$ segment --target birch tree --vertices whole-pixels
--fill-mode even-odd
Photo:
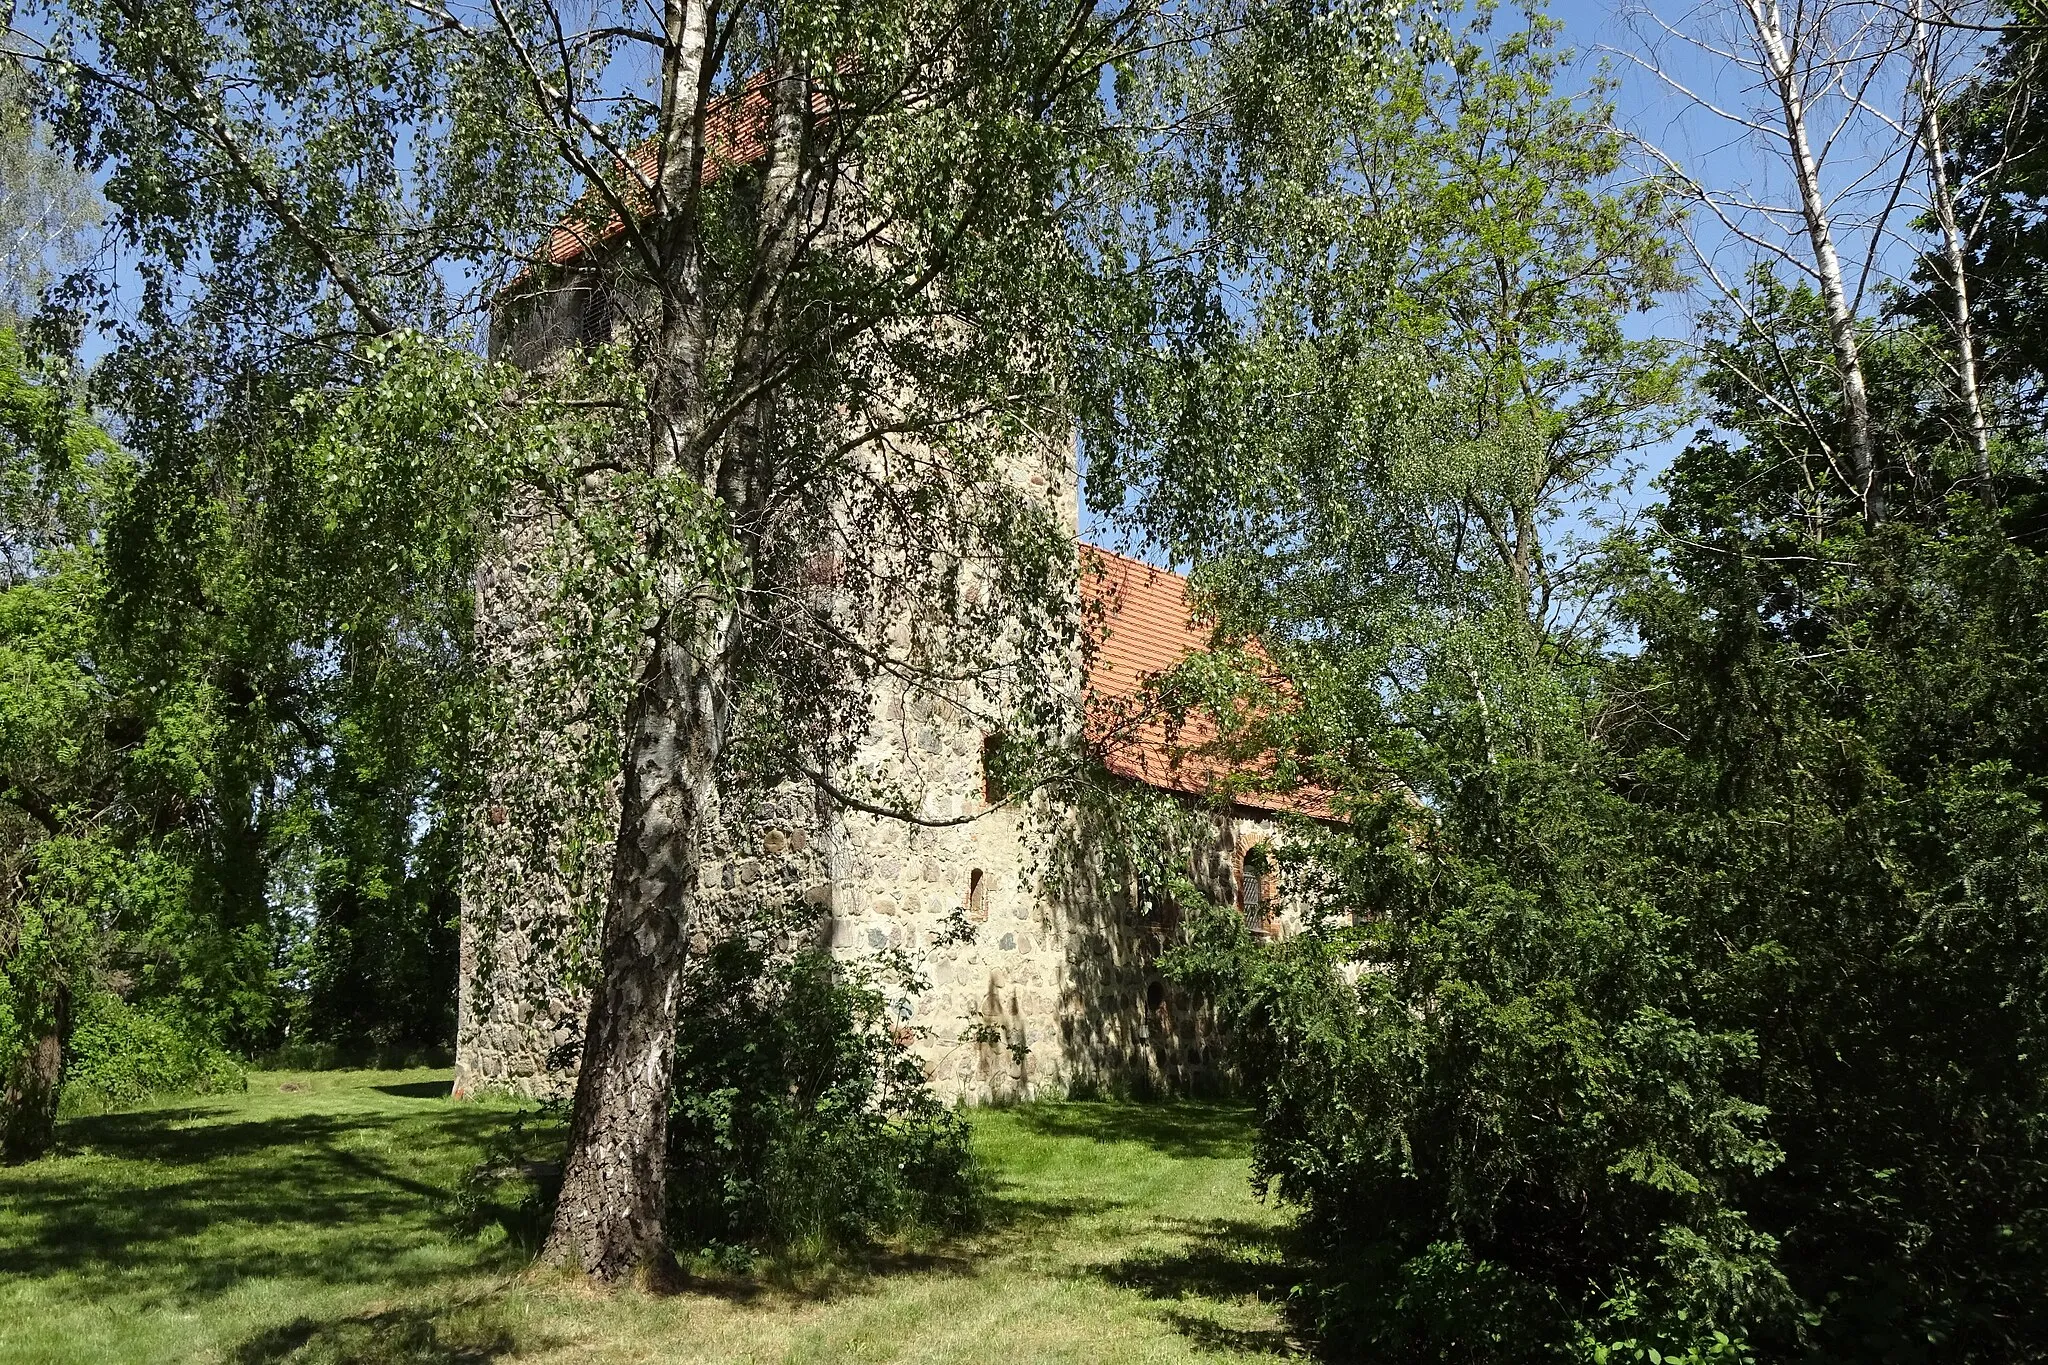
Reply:
[[[2020,448],[2030,446],[2040,426],[2041,378],[2039,247],[2043,144],[2041,112],[2043,29],[2018,21],[2003,31],[1982,63],[1961,63],[1939,87],[1940,142],[1946,157],[1938,173],[1945,181],[1964,261],[1958,277],[1944,230],[1942,261],[1928,263],[1916,307],[1935,317],[1970,317],[1979,384],[1993,408],[1987,419],[1999,444]],[[1937,40],[1974,42],[1981,36],[1972,25],[1953,29],[1939,8],[1931,11],[1929,26]],[[1960,277],[1969,289],[1968,301],[1945,296],[1947,283]]]
[[[1672,21],[1642,9],[1631,15],[1643,45],[1634,58],[1667,90],[1735,136],[1734,146],[1762,153],[1761,170],[1731,171],[1732,146],[1703,153],[1690,164],[1673,150],[1644,140],[1646,150],[1705,212],[1693,245],[1707,278],[1729,307],[1755,329],[1747,282],[1756,265],[1784,270],[1816,291],[1825,318],[1839,401],[1820,410],[1798,401],[1799,378],[1783,372],[1748,379],[1759,397],[1799,424],[1868,524],[1886,517],[1888,469],[1912,462],[1914,452],[1882,450],[1872,410],[1865,352],[1872,332],[1923,250],[1915,226],[1930,225],[1951,295],[1949,352],[1933,359],[1951,381],[1973,469],[1988,478],[1989,446],[1965,268],[1969,230],[1956,211],[1957,187],[1950,182],[1941,111],[1982,40],[1985,16],[1975,5],[1885,4],[1872,0],[1743,0],[1701,5]]]
[[[1963,409],[1975,478],[1988,489],[1991,473],[1990,440],[1982,393],[1968,267],[1969,245],[1952,177],[1951,157],[1943,127],[1944,107],[1956,95],[1944,49],[1947,29],[1930,20],[1926,0],[1913,0],[1910,13],[1910,36],[1913,71],[1911,95],[1918,116],[1914,128],[1925,169],[1929,214],[1939,234],[1951,309],[1957,386]]]
[[[1783,200],[1749,190],[1716,189],[1657,148],[1654,152],[1731,237],[1810,280],[1823,299],[1842,402],[1839,434],[1815,419],[1811,433],[1870,521],[1882,517],[1857,309],[1872,280],[1876,256],[1893,200],[1866,207],[1871,171],[1859,166],[1848,178],[1851,189],[1837,191],[1832,175],[1859,148],[1838,146],[1835,125],[1847,129],[1843,108],[1853,108],[1859,86],[1885,53],[1872,15],[1849,2],[1796,0],[1791,10],[1773,0],[1744,0],[1694,11],[1694,28],[1682,29],[1649,15],[1643,20],[1654,32],[1650,62],[1660,79],[1701,109],[1734,125],[1772,158],[1790,181]],[[1736,73],[1740,103],[1722,104],[1707,90],[1695,90],[1682,76],[1683,63],[1670,56],[1673,45]],[[1843,234],[1860,229],[1872,244],[1861,269],[1844,265]],[[1711,278],[1740,307],[1738,284],[1718,269]]]
[[[1234,50],[1268,71],[1326,53],[1331,39],[1378,22],[1236,4],[992,4],[979,0],[666,0],[651,6],[401,0],[283,6],[59,0],[17,45],[44,76],[52,119],[74,148],[109,170],[109,195],[146,289],[108,383],[154,460],[276,392],[247,376],[287,374],[300,393],[349,384],[399,355],[473,367],[460,340],[509,285],[545,290],[570,267],[596,269],[617,316],[616,340],[544,374],[495,373],[500,408],[475,427],[517,455],[450,516],[492,516],[491,487],[550,503],[586,540],[576,556],[606,578],[629,641],[616,739],[622,798],[560,1203],[544,1255],[606,1281],[666,1263],[664,1144],[674,1020],[709,812],[744,729],[755,766],[817,782],[833,801],[914,821],[959,818],[920,809],[914,794],[866,793],[832,782],[862,679],[884,673],[1006,703],[1011,734],[1057,727],[1046,697],[1073,626],[1054,576],[1071,573],[1072,548],[1043,499],[1004,476],[1017,458],[1065,450],[1082,324],[1117,345],[1110,309],[1129,272],[1077,248],[1082,223],[1118,212],[1101,197],[1138,141],[1103,75],[1168,65],[1197,85]],[[846,628],[805,583],[820,562],[868,618],[906,623],[878,643]]]
[[[89,182],[52,147],[47,131],[33,117],[28,101],[28,80],[17,64],[0,57],[0,321],[34,312],[43,287],[79,264],[90,248],[89,231],[99,217],[97,199]]]

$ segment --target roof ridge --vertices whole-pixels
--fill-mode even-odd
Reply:
[[[1153,564],[1138,557],[1084,540],[1077,542],[1083,551],[1117,560],[1152,572],[1170,577],[1185,583],[1188,576],[1172,569]]]

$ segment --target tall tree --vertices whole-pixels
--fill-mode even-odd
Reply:
[[[590,677],[615,681],[622,802],[561,1200],[546,1254],[606,1279],[663,1261],[664,1143],[674,1013],[711,802],[737,766],[736,733],[755,769],[821,780],[837,800],[929,820],[909,796],[834,787],[862,677],[886,673],[952,689],[1021,736],[1065,724],[1046,704],[1072,622],[1057,582],[1073,554],[1043,496],[1011,470],[1063,456],[1075,370],[1067,340],[1095,297],[1076,225],[1107,215],[1098,174],[1135,145],[1104,73],[1198,68],[1240,51],[1277,70],[1361,26],[1227,2],[1195,6],[666,0],[657,11],[505,4],[143,5],[137,0],[76,0],[52,8],[56,45],[32,53],[56,94],[53,117],[71,144],[109,169],[108,192],[145,276],[144,319],[106,379],[151,470],[179,468],[199,431],[271,440],[291,392],[360,380],[376,339],[415,329],[446,339],[515,276],[543,292],[568,267],[597,273],[619,341],[529,376],[493,371],[503,413],[553,414],[575,432],[522,447],[504,484],[516,505],[544,505],[596,579],[591,609],[626,646],[591,663]],[[497,514],[487,495],[443,508],[452,517]],[[844,625],[861,615],[902,627],[872,638]]]
[[[1917,316],[1970,318],[1984,396],[1989,434],[2003,444],[2031,445],[2044,392],[2039,305],[2043,255],[2040,205],[2044,195],[2043,46],[2038,16],[2018,5],[2014,22],[1983,61],[1937,88],[1941,102],[1929,108],[1942,127],[1940,151],[1946,159],[1936,174],[1946,185],[1953,226],[1937,218],[1942,235],[1940,256],[1929,253],[1921,262],[1910,311]]]
[[[1947,320],[1953,331],[1956,385],[1963,409],[1974,473],[1990,497],[1991,451],[1968,263],[1972,223],[1967,223],[1959,208],[1959,189],[1949,151],[1945,108],[1954,97],[1951,63],[1945,59],[1945,14],[1931,15],[1925,0],[1917,0],[1912,10],[1910,37],[1913,68],[1912,95],[1918,117],[1915,128],[1928,185],[1928,215],[1939,234],[1950,308]]]
[[[9,577],[0,604],[0,801],[7,806],[7,910],[29,954],[10,959],[19,1022],[45,991],[60,991],[75,1013],[115,993],[198,1039],[254,1050],[282,1040],[301,962],[281,959],[301,928],[295,917],[315,910],[327,938],[339,936],[316,884],[310,903],[267,894],[307,860],[351,860],[350,885],[404,904],[408,872],[417,872],[462,748],[460,643],[467,631],[468,533],[439,541],[420,527],[463,498],[474,474],[439,419],[478,399],[408,367],[304,423],[289,443],[243,445],[233,457],[203,443],[193,464],[223,485],[192,479],[193,466],[147,467],[83,415],[80,377],[59,363],[28,364],[8,334],[0,413],[6,420],[4,523]],[[65,1056],[65,1011],[41,1008],[52,1066]],[[250,466],[288,454],[295,498],[279,497],[279,470],[251,479]],[[434,925],[416,910],[410,920],[355,926],[424,938]],[[373,988],[390,1000],[398,983],[383,966]],[[316,1022],[331,983],[311,982]],[[332,975],[361,966],[337,953]]]
[[[1804,428],[1757,398],[1747,378],[1768,369],[1761,354],[1825,354],[1826,315],[1811,290],[1768,295],[1764,336],[1733,327],[1719,345],[1751,351],[1707,371],[1717,425],[1741,440],[1703,436],[1676,461],[1633,609],[1644,649],[1614,669],[1614,743],[1649,844],[1672,870],[1661,905],[1691,929],[1696,960],[1725,984],[1699,997],[1705,1016],[1751,1034],[1758,1049],[1741,1093],[1770,1112],[1764,1128],[1786,1159],[1740,1195],[1808,1309],[1805,1348],[1838,1359],[1877,1359],[1907,1340],[1962,1360],[2038,1359],[2047,1261],[2038,1235],[2007,1210],[2034,1207],[2048,1149],[2033,1114],[2042,1082],[2035,980],[2044,930],[2039,827],[2048,781],[2039,753],[2042,559],[2036,534],[2039,455],[2008,447],[1990,505],[1955,424],[1948,377],[1926,365],[1924,348],[1881,335],[1867,351],[1874,423],[1894,449],[1915,452],[1923,484],[1875,537],[1851,517],[1811,521]],[[1816,384],[1803,401],[1832,397]]]
[[[1908,465],[1921,451],[1881,448],[1864,352],[1884,326],[1905,265],[1920,260],[1921,245],[1911,235],[1917,212],[1938,233],[1948,306],[1939,328],[1916,337],[1949,380],[1962,438],[1981,480],[1989,476],[1990,446],[1967,261],[1980,221],[1960,208],[1971,188],[1948,153],[1944,110],[1972,69],[1995,16],[1990,6],[1922,0],[1903,6],[1868,0],[1783,4],[1770,0],[1702,6],[1678,22],[1637,11],[1644,49],[1636,58],[1662,86],[1765,158],[1733,169],[1709,150],[1692,166],[1667,149],[1643,143],[1702,210],[1702,230],[1691,237],[1701,265],[1725,304],[1740,314],[1751,306],[1750,283],[1760,269],[1811,285],[1826,312],[1835,403],[1819,408],[1790,408],[1785,415],[1808,425],[1809,445],[1830,479],[1849,488],[1868,524],[1885,519],[1889,484],[1919,477]],[[1758,396],[1788,398],[1805,384],[1774,357],[1772,370],[1751,380]]]
[[[122,837],[112,751],[119,739],[118,704],[89,665],[97,573],[90,538],[113,471],[107,467],[116,448],[78,407],[64,370],[30,364],[10,329],[0,329],[0,551],[6,558],[0,588],[0,874],[0,1106],[0,1161],[37,1157],[51,1144],[72,1008],[91,989],[98,948],[94,908],[72,896],[101,876],[109,884],[99,902],[117,897]]]
[[[1188,559],[1225,636],[1259,646],[1194,668],[1224,717],[1255,716],[1253,737],[1287,756],[1271,777],[1313,776],[1350,818],[1347,829],[1299,831],[1288,885],[1310,928],[1282,945],[1251,948],[1238,915],[1213,916],[1178,967],[1218,992],[1262,1116],[1256,1169],[1302,1209],[1309,1259],[1299,1301],[1338,1348],[1395,1360],[1585,1358],[1614,1345],[1705,1359],[1724,1334],[1785,1303],[1782,1278],[1730,1192],[1774,1153],[1735,1090],[1746,1039],[1688,1014],[1682,950],[1648,894],[1658,875],[1635,848],[1624,804],[1602,786],[1602,657],[1615,623],[1607,582],[1572,537],[1644,442],[1666,435],[1687,410],[1676,358],[1628,325],[1677,287],[1675,210],[1659,186],[1633,177],[1600,74],[1579,69],[1540,13],[1515,26],[1488,10],[1450,31],[1420,11],[1412,50],[1328,75],[1309,98],[1271,100],[1320,135],[1329,157],[1239,169],[1223,157],[1155,183],[1194,200],[1228,243],[1213,274],[1186,273],[1189,309],[1119,393],[1121,425],[1090,436],[1109,504]]]
[[[1836,141],[1826,133],[1844,105],[1853,111],[1871,66],[1881,61],[1888,44],[1867,8],[1853,3],[1797,5],[1789,12],[1774,0],[1746,0],[1704,14],[1708,33],[1687,33],[1658,21],[1659,35],[1736,69],[1763,108],[1724,111],[1683,82],[1683,66],[1658,45],[1653,70],[1694,104],[1730,119],[1765,146],[1790,176],[1789,203],[1751,198],[1748,191],[1719,191],[1664,155],[1667,166],[1736,239],[1812,278],[1827,309],[1836,380],[1843,394],[1839,439],[1834,432],[1816,433],[1873,521],[1882,514],[1861,354],[1860,311],[1892,205],[1864,208],[1870,185],[1853,163],[1844,174],[1851,196],[1845,203],[1829,178]],[[1844,269],[1843,236],[1858,229],[1873,242],[1860,275]],[[1723,290],[1740,306],[1740,294],[1724,283]],[[1854,161],[1857,149],[1851,147],[1839,159]]]
[[[1157,239],[1117,244],[1126,256],[1191,261],[1154,295],[1156,346],[1113,371],[1090,442],[1097,505],[1196,565],[1230,627],[1278,646],[1306,631],[1333,630],[1379,658],[1390,679],[1412,677],[1424,657],[1446,661],[1478,715],[1519,704],[1551,660],[1602,638],[1597,585],[1575,540],[1641,452],[1683,416],[1682,371],[1670,347],[1629,337],[1627,319],[1677,286],[1670,205],[1659,186],[1624,181],[1626,143],[1612,128],[1607,83],[1559,46],[1559,25],[1537,12],[1503,32],[1486,6],[1459,32],[1419,11],[1407,17],[1419,35],[1407,51],[1338,69],[1275,101],[1295,126],[1265,132],[1296,151],[1280,163],[1233,161],[1229,133],[1170,157],[1147,187],[1163,200],[1151,223],[1203,222],[1211,236],[1198,255]]]

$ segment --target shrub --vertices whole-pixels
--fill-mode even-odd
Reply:
[[[792,913],[771,913],[739,926],[693,962],[680,1009],[669,1140],[671,1237],[679,1250],[745,1261],[755,1252],[801,1253],[850,1248],[905,1229],[962,1227],[978,1217],[981,1185],[962,1117],[933,1093],[910,1046],[916,1035],[899,1020],[899,1004],[923,986],[907,953],[894,949],[848,964],[813,943]]]
[[[2048,556],[2015,541],[1971,498],[1869,537],[1853,525],[1820,554],[1754,552],[1721,503],[1677,488],[1667,555],[1628,601],[1642,649],[1604,664],[1582,733],[1555,726],[1510,749],[1504,721],[1451,727],[1405,769],[1418,799],[1354,791],[1350,828],[1327,831],[1291,884],[1337,915],[1295,941],[1263,947],[1221,915],[1176,960],[1217,994],[1263,1115],[1256,1170],[1299,1206],[1314,1261],[1300,1297],[1327,1336],[1389,1361],[1756,1359],[1868,1362],[2048,1360],[2048,789]],[[1710,479],[1717,448],[1699,447],[1677,466],[1707,492],[1752,479],[1747,457]]]
[[[1756,1222],[1779,1237],[1785,1273],[1809,1311],[1795,1350],[1836,1361],[2040,1361],[2048,1358],[2048,836],[2048,572],[2030,512],[2003,525],[1970,495],[1868,536],[1852,528],[1811,552],[1751,551],[1742,518],[1720,491],[1754,478],[1753,462],[1706,442],[1682,458],[1667,522],[1675,589],[1645,590],[1635,603],[1646,648],[1618,678],[1623,694],[1655,700],[1613,738],[1633,779],[1629,792],[1669,874],[1662,896],[1671,914],[1693,924],[1699,962],[1722,962],[1711,1009],[1759,1041],[1743,1089],[1764,1108],[1785,1160],[1743,1196]]]
[[[91,1111],[131,1104],[151,1096],[214,1093],[246,1088],[243,1067],[206,1032],[161,1006],[132,1006],[108,993],[93,995],[81,1011],[72,1035],[63,1104],[67,1112]]]
[[[1326,1341],[1383,1361],[1580,1359],[1632,1342],[1672,1360],[1732,1351],[1746,1326],[1783,1316],[1790,1303],[1770,1238],[1750,1223],[1736,1198],[1745,1182],[1777,1161],[1757,1107],[1740,1099],[1736,1084],[1755,1051],[1749,1036],[1702,1022],[1693,1006],[1708,982],[1687,954],[1685,937],[1638,889],[1643,869],[1609,803],[1543,765],[1512,765],[1483,796],[1485,840],[1469,840],[1468,812],[1446,807],[1432,820],[1391,802],[1321,848],[1324,891],[1337,905],[1378,908],[1356,928],[1345,917],[1275,945],[1254,945],[1237,915],[1213,914],[1168,968],[1216,997],[1262,1114],[1254,1171],[1298,1207],[1312,1273],[1297,1297]]]
[[[40,1157],[53,1143],[61,1093],[64,1047],[79,984],[91,980],[95,967],[95,925],[77,904],[26,895],[0,899],[0,1161],[13,1162]],[[0,855],[0,875],[19,875],[11,860]]]

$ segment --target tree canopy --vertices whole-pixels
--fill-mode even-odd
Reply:
[[[973,1204],[966,1139],[894,1037],[882,982],[908,960],[842,968],[773,915],[699,947],[701,871],[727,811],[784,785],[902,823],[964,818],[847,768],[876,687],[923,688],[997,735],[1023,783],[1093,778],[1063,699],[1079,630],[1075,534],[1050,493],[1078,460],[1091,518],[1189,576],[1213,648],[1154,681],[1157,705],[1211,723],[1241,785],[1307,789],[1340,819],[1293,823],[1277,851],[1302,932],[1267,942],[1188,874],[1190,803],[1104,784],[1127,860],[1184,909],[1171,971],[1216,1010],[1261,1123],[1254,1173],[1301,1213],[1300,1306],[1320,1342],[1395,1360],[2040,1360],[2044,1339],[2044,706],[2039,25],[1933,5],[1741,6],[1719,54],[1762,103],[1733,117],[1791,174],[1783,203],[1717,185],[1619,127],[1615,85],[1541,9],[933,0],[665,0],[659,6],[39,0],[10,25],[0,108],[0,1060],[10,1160],[47,1147],[61,1087],[153,1049],[193,1086],[289,1046],[355,1055],[447,1041],[461,870],[490,838],[529,838],[596,928],[593,998],[546,1257],[602,1280],[665,1272],[672,1234],[738,1243],[799,1225],[852,1239]],[[1871,134],[1888,181],[1842,185],[1813,121],[1829,108]],[[1694,284],[1716,290],[1687,339],[1655,334]],[[508,609],[489,590],[513,561],[540,587]],[[1738,271],[1702,243],[1709,218],[1749,254]],[[829,1170],[799,1209],[772,1187]]]

